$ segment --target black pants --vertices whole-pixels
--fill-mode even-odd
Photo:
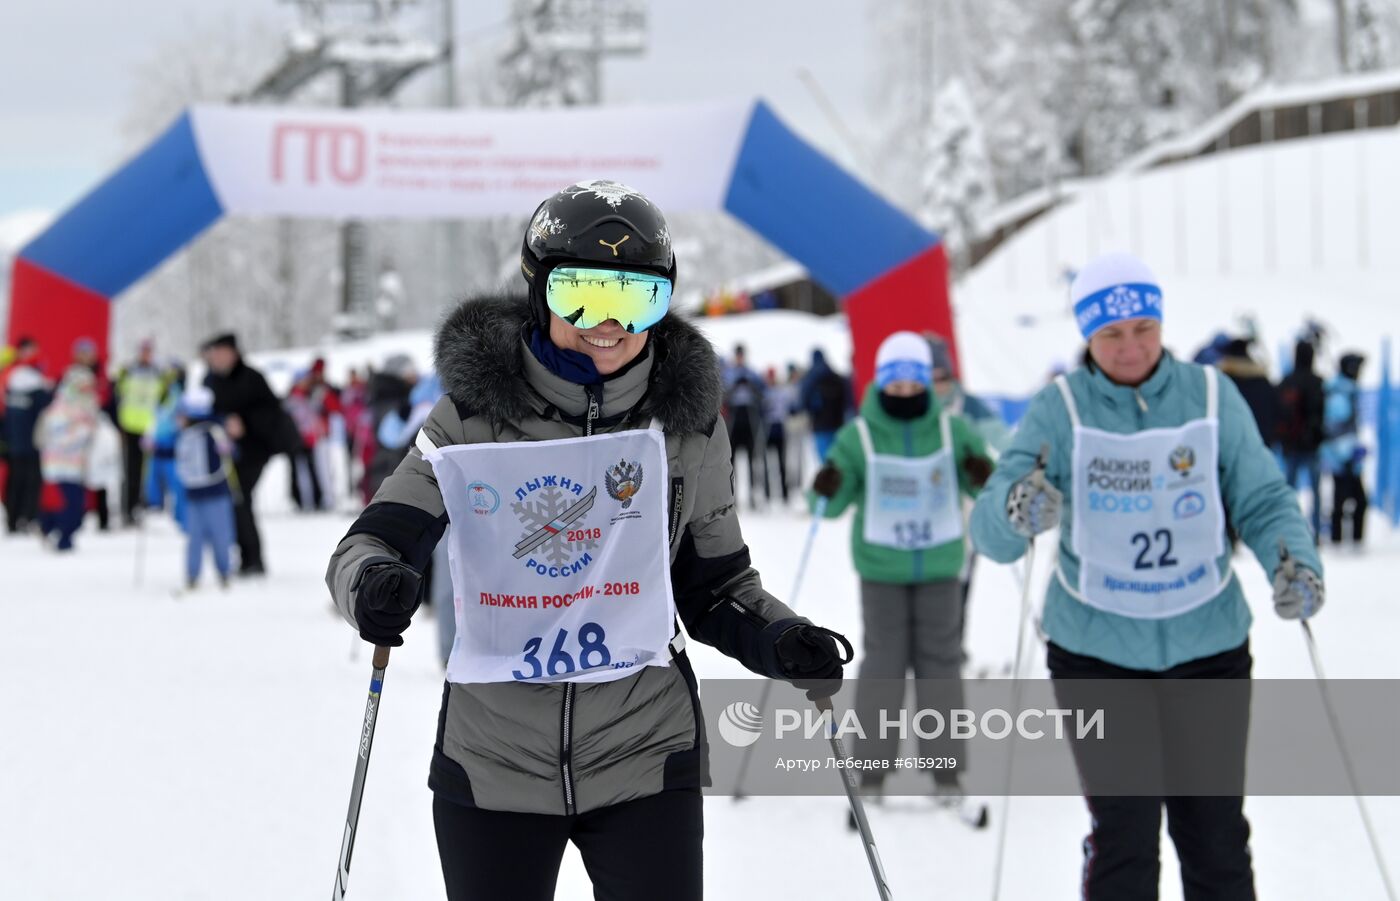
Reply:
[[[240,495],[235,505],[235,523],[240,554],[240,570],[244,572],[263,570],[260,538],[253,512],[253,491],[268,461],[268,457],[258,454],[243,453],[234,464]]]
[[[760,482],[759,467],[763,466],[764,477],[766,481],[766,462],[763,458],[764,454],[764,435],[760,434],[761,417],[757,408],[750,406],[735,406],[730,412],[729,434],[731,443],[731,466],[735,467],[738,453],[742,448],[747,454],[749,472],[750,504],[756,507]]]
[[[1086,798],[1092,820],[1092,831],[1083,844],[1082,897],[1087,901],[1152,901],[1158,898],[1161,812],[1166,807],[1168,829],[1180,861],[1185,901],[1255,901],[1249,843],[1250,827],[1243,814],[1242,796],[1166,796],[1144,797],[1092,795]],[[1091,657],[1075,654],[1050,642],[1047,663],[1053,680],[1094,679],[1248,679],[1253,661],[1247,643],[1224,653],[1184,663],[1162,672],[1131,670]],[[1076,744],[1074,753],[1082,774],[1091,765]],[[1071,706],[1058,687],[1056,692],[1062,706]],[[1243,743],[1241,739],[1238,765],[1243,774]],[[1240,727],[1247,730],[1247,704]]]
[[[787,449],[784,423],[778,422],[769,425],[767,437],[767,450],[764,461],[764,486],[766,499],[771,501],[773,497],[772,482],[772,469],[768,455],[776,451],[777,475],[782,500],[787,503],[789,496],[789,488],[786,457]]]
[[[292,499],[299,510],[320,510],[323,502],[323,494],[316,468],[313,450],[305,446],[288,456],[291,466],[290,489]],[[308,490],[310,496],[304,496]]]
[[[39,517],[39,502],[42,484],[40,457],[36,454],[14,454],[9,459],[9,472],[6,493],[7,530],[14,533]]]
[[[1331,520],[1331,539],[1335,545],[1343,542],[1343,521],[1348,501],[1351,505],[1350,515],[1353,541],[1359,545],[1363,540],[1365,520],[1368,504],[1367,494],[1360,475],[1349,465],[1345,470],[1333,475],[1333,490]]]
[[[124,524],[134,524],[141,502],[144,485],[143,475],[145,454],[141,446],[141,435],[122,431],[124,478],[122,501],[122,512]]]
[[[109,507],[107,490],[105,488],[93,491],[95,509],[98,519],[98,526],[100,531],[108,531],[110,523]]]
[[[572,816],[502,812],[462,806],[435,796],[433,807],[435,831],[449,901],[549,901],[554,898],[559,867],[568,841],[575,843],[594,886],[595,901],[700,901],[703,894],[702,842],[703,836],[702,796],[698,790],[674,790]]]

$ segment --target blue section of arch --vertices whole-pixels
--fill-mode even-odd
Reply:
[[[182,114],[158,139],[68,210],[48,229],[21,250],[20,257],[109,299],[126,289],[223,215],[224,211],[213,190],[199,155],[189,112]]]
[[[840,297],[847,295],[938,244],[938,237],[925,229],[788,129],[765,103],[757,102],[741,146],[723,208],[807,268],[813,279]]]

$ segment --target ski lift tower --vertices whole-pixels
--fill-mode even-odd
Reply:
[[[450,58],[451,34],[444,35],[441,43],[410,35],[402,20],[407,9],[421,5],[419,0],[280,0],[299,7],[300,24],[288,34],[286,51],[282,61],[238,101],[249,102],[283,101],[309,82],[329,73],[340,78],[340,106],[351,108],[389,100],[414,73]],[[368,230],[363,221],[351,220],[342,225],[342,299],[338,330],[357,334],[371,330],[374,320],[374,279],[369,271]]]
[[[646,0],[546,0],[547,7],[540,19],[540,30],[535,36],[535,43],[542,49],[562,54],[578,54],[588,59],[589,103],[599,104],[602,97],[602,61],[605,56],[635,56],[645,52],[647,33]]]

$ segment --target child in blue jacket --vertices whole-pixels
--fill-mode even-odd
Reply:
[[[175,448],[176,472],[185,494],[187,523],[186,588],[192,590],[197,586],[206,545],[212,550],[221,587],[227,587],[231,569],[230,554],[235,538],[233,490],[229,481],[233,442],[214,416],[212,391],[202,386],[188,388],[180,402],[180,429]]]

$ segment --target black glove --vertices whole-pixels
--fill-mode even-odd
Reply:
[[[401,646],[403,642],[401,635],[408,627],[419,602],[423,575],[399,561],[384,557],[369,558],[362,566],[351,589],[355,597],[355,619],[363,639],[378,646],[389,647]]]
[[[819,470],[814,479],[812,487],[813,492],[822,497],[831,498],[838,492],[842,483],[842,473],[833,465],[828,463]]]
[[[973,487],[980,489],[984,486],[995,468],[991,460],[985,457],[974,455],[969,455],[963,459],[963,469]]]
[[[805,691],[809,700],[830,697],[840,689],[843,676],[843,665],[853,660],[853,648],[845,637],[829,629],[809,624],[797,624],[786,629],[775,639],[775,653],[784,677],[796,687]],[[840,656],[843,648],[846,656]]]

